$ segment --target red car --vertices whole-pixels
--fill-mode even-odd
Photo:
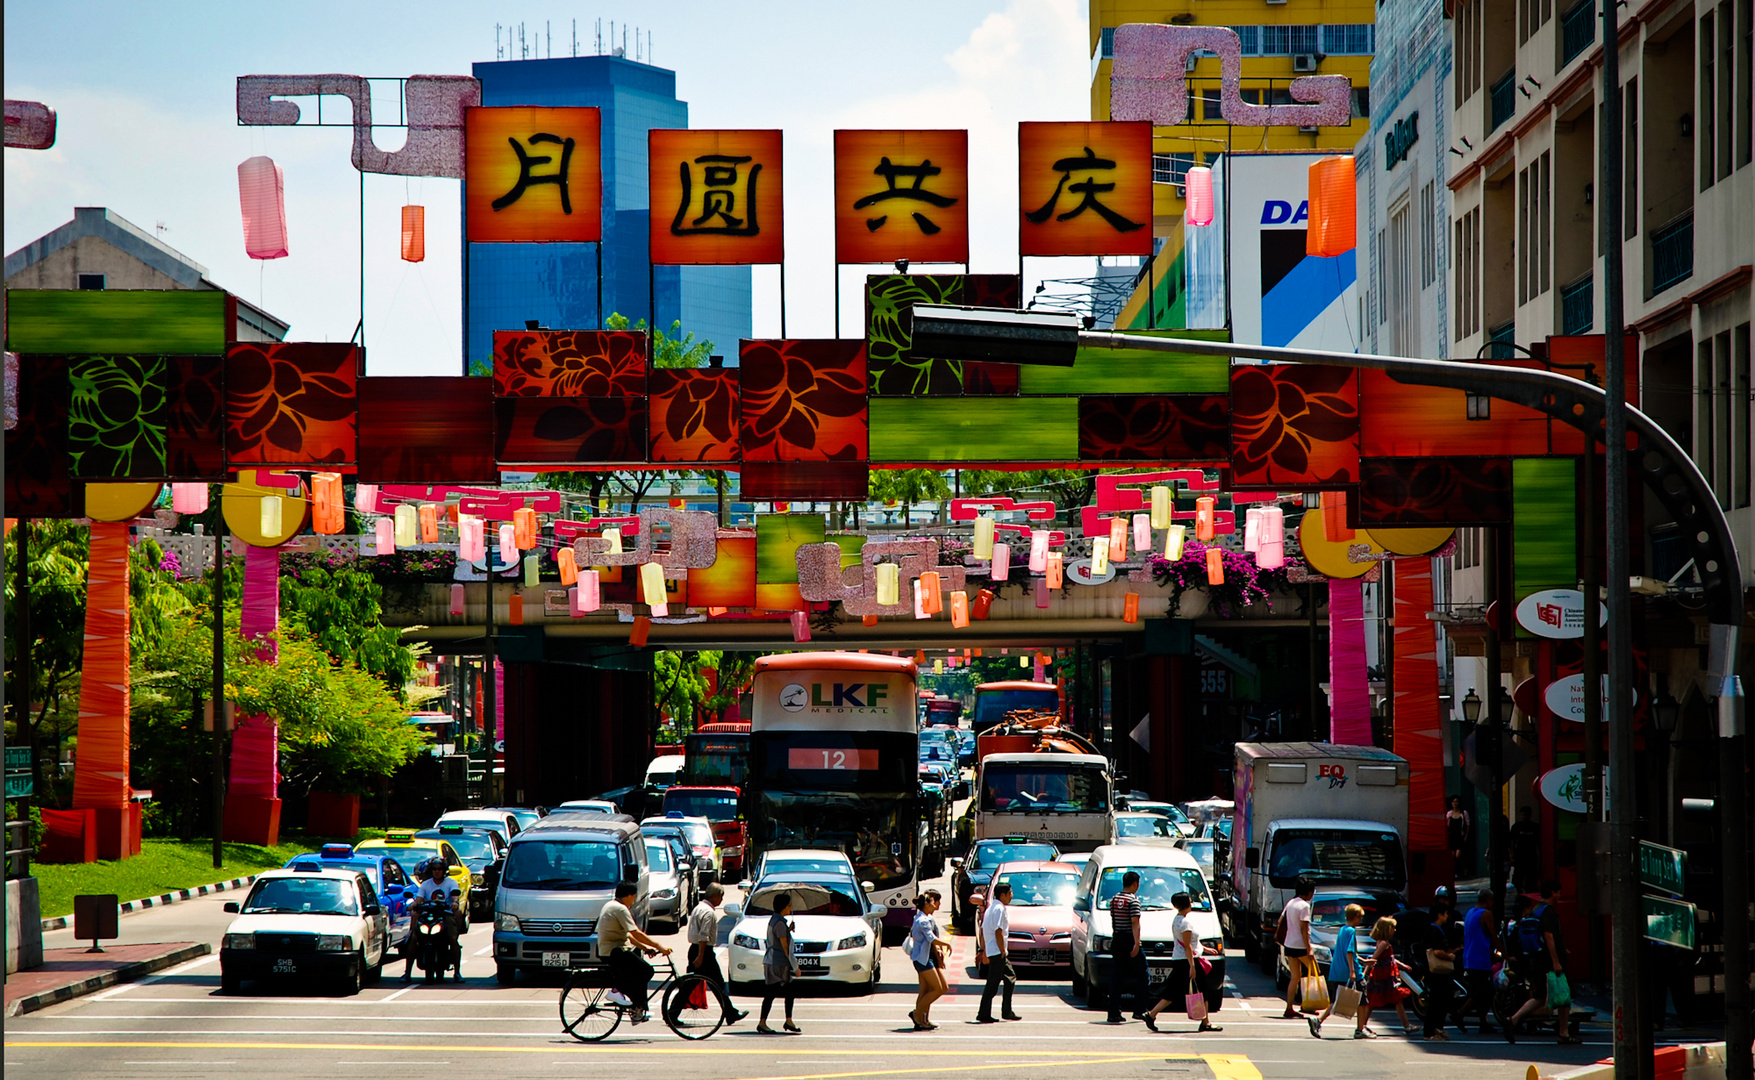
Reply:
[[[1011,885],[1013,893],[1009,907],[1009,931],[1007,948],[1015,967],[1061,968],[1071,970],[1071,936],[1075,921],[1072,906],[1080,876],[1080,868],[1071,864],[1048,861],[1015,861],[1001,864],[994,871],[992,888],[1002,883]],[[986,900],[987,888],[976,888],[971,897],[971,905],[980,913]]]

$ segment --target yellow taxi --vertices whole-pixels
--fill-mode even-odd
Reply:
[[[438,838],[424,838],[416,835],[416,829],[388,830],[383,840],[364,840],[353,848],[357,854],[381,854],[393,858],[411,880],[418,880],[416,870],[421,863],[436,856],[444,859],[448,867],[448,877],[455,882],[462,896],[468,897],[475,883],[471,870],[448,841]]]

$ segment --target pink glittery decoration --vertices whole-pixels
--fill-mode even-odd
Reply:
[[[17,386],[20,366],[18,354],[8,351],[4,355],[4,430],[12,430],[17,426],[19,418]]]
[[[297,126],[301,113],[298,105],[280,98],[329,95],[346,97],[351,101],[354,130],[351,161],[360,172],[410,176],[463,177],[465,108],[481,105],[480,82],[466,75],[411,75],[403,85],[407,126],[406,142],[401,150],[388,152],[378,149],[373,138],[371,96],[368,79],[352,75],[250,75],[237,78],[236,109],[238,122],[245,126]]]
[[[1229,125],[1249,127],[1288,126],[1342,127],[1351,123],[1350,79],[1340,75],[1310,76],[1291,80],[1289,94],[1298,105],[1251,105],[1243,100],[1239,87],[1241,76],[1241,43],[1236,32],[1223,26],[1128,24],[1115,28],[1110,120],[1146,120],[1157,126],[1177,126],[1188,120],[1187,59],[1198,50],[1218,55],[1221,68],[1220,113]]]
[[[799,546],[796,557],[801,598],[813,602],[841,602],[847,616],[907,615],[915,609],[909,600],[910,584],[926,571],[938,571],[943,589],[956,591],[966,587],[966,569],[961,565],[938,565],[939,545],[935,539],[881,541],[869,540],[861,548],[861,566],[841,570],[842,549],[835,543],[807,544]],[[876,566],[880,559],[898,563],[903,602],[891,606],[877,603]]]
[[[600,536],[579,536],[573,541],[577,565],[624,566],[653,562],[663,567],[667,577],[684,578],[688,569],[704,569],[713,566],[717,557],[717,517],[712,512],[671,510],[667,508],[650,508],[641,510],[633,545],[628,545],[629,529],[623,528],[623,550],[617,554],[609,554],[609,543]],[[668,547],[658,550],[657,526],[666,526],[668,530]]]
[[[57,119],[54,111],[40,102],[4,99],[4,146],[11,148],[45,150],[53,147],[56,139]]]

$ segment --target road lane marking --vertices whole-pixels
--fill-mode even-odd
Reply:
[[[127,1065],[200,1065],[204,1066],[219,1065],[237,1065],[236,1061],[175,1060],[174,1060],[133,1060],[122,1062]]]
[[[141,980],[122,984],[93,997],[90,1003],[106,1001],[126,992],[156,983],[210,963],[217,962],[220,957],[216,954],[196,958],[186,962],[164,972],[149,976]]]
[[[489,944],[474,952],[472,956],[478,957],[489,953],[493,948],[491,941]]]
[[[7,1041],[10,1048],[92,1049],[137,1048],[333,1051],[397,1053],[431,1052],[432,1044],[376,1044],[304,1042],[265,1042],[164,1040],[157,1041]],[[790,1050],[769,1046],[720,1046],[711,1048],[684,1046],[649,1047],[616,1045],[603,1056],[626,1055],[659,1056],[718,1056],[733,1055],[795,1058],[821,1050]],[[598,1053],[590,1047],[563,1044],[549,1047],[475,1045],[446,1047],[453,1052],[590,1055]],[[1010,1056],[1030,1059],[1029,1064],[1077,1064],[1088,1063],[1069,1059],[1092,1056],[1092,1051],[1028,1051],[1017,1051]],[[889,1051],[885,1058],[896,1057],[980,1057],[991,1061],[992,1050],[920,1050]],[[1195,1055],[1136,1054],[1130,1051],[1110,1054],[1119,1060],[1152,1059],[1198,1060]]]
[[[411,984],[381,999],[379,1003],[387,1003],[392,1002],[414,990],[414,986]]]
[[[1040,1060],[999,1064],[963,1064],[935,1067],[910,1067],[909,1076],[936,1073],[990,1071],[1040,1067]],[[894,1075],[891,1070],[859,1070],[828,1073],[806,1074],[783,1073],[746,1078],[742,1080],[845,1080],[849,1078]],[[1163,1060],[1159,1054],[1106,1054],[1079,1060],[1068,1060],[1055,1063],[1062,1066],[1119,1064],[1134,1062]],[[1260,1080],[1260,1073],[1255,1073],[1255,1080]],[[1240,1074],[1235,1080],[1244,1080]]]
[[[1262,1074],[1246,1055],[1220,1054],[1207,1054],[1201,1056],[1212,1071],[1216,1080],[1263,1080]]]

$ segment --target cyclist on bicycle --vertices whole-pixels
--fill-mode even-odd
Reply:
[[[670,955],[673,950],[658,943],[640,930],[628,905],[638,891],[635,884],[624,882],[617,885],[614,900],[605,903],[598,918],[597,931],[599,955],[606,956],[614,988],[609,995],[611,999],[632,1009],[631,1022],[638,1025],[648,1019],[647,986],[655,970],[641,955]]]

